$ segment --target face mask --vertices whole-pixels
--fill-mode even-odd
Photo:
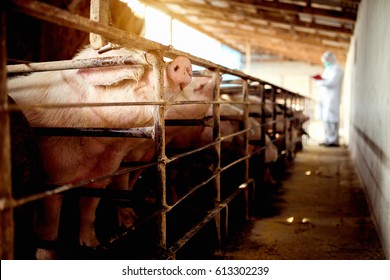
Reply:
[[[325,64],[324,62],[325,67],[327,67],[331,66],[331,63],[329,61],[325,61]]]

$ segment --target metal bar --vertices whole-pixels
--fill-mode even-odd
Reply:
[[[260,79],[246,74],[242,71],[230,69],[212,62],[172,48],[172,46],[166,46],[114,27],[106,25],[66,11],[39,1],[31,0],[12,0],[9,7],[17,11],[37,18],[43,20],[85,32],[98,34],[101,35],[111,42],[125,47],[142,49],[147,51],[154,50],[160,50],[165,51],[164,56],[171,58],[181,55],[188,57],[191,61],[193,63],[206,68],[219,69],[222,73],[230,74],[255,81],[266,83]],[[278,88],[280,87],[273,85],[271,85]]]
[[[0,197],[0,211],[3,211],[12,208],[50,196],[54,194],[58,194],[81,187],[88,185],[95,182],[104,180],[123,174],[131,172],[136,170],[143,169],[157,165],[161,162],[151,162],[153,163],[144,164],[133,167],[125,167],[120,169],[113,173],[83,180],[73,183],[66,184],[59,186],[51,186],[54,188],[43,192],[24,197],[16,200],[16,199],[4,197]]]
[[[218,141],[213,147],[216,157],[214,161],[214,173],[216,173],[214,184],[216,190],[215,201],[216,204],[220,203],[221,197],[221,184],[220,180],[221,158],[221,143],[222,142]],[[220,126],[220,104],[213,104],[213,119],[214,123],[213,130],[213,142],[219,140],[221,135]],[[220,100],[220,87],[219,70],[216,70],[213,78],[215,82],[215,85],[213,93],[213,101]],[[215,216],[215,220],[217,231],[219,243],[220,248],[222,243],[221,228],[221,218],[218,212]]]
[[[165,122],[165,126],[206,126],[207,124],[207,118],[202,118],[204,119],[166,119]]]
[[[217,204],[217,206],[206,215],[203,220],[198,223],[181,238],[172,245],[168,250],[168,257],[171,258],[176,255],[179,249],[185,244],[202,228],[213,218],[217,219],[217,217],[224,208],[226,208],[229,203],[239,194],[245,189],[246,189],[249,184],[253,183],[253,180],[249,180],[242,184],[237,188],[235,192],[234,192],[222,202]]]
[[[286,135],[287,131],[287,97],[285,94],[283,97],[284,102],[283,103],[283,117],[284,121],[283,134],[284,135],[283,148],[284,152],[286,152],[287,144],[287,139]]]
[[[99,34],[106,38],[113,43],[132,48],[137,48],[145,50],[167,50],[171,48],[171,46],[166,46],[143,38],[115,27],[107,26],[101,23],[94,21],[82,16],[72,14],[72,13],[42,2],[33,0],[12,0],[9,7],[17,11],[45,21],[85,32]]]
[[[100,23],[108,26],[110,17],[110,9],[109,4],[110,4],[109,0],[91,0],[90,5],[90,19],[93,21],[100,22]],[[99,49],[101,48],[108,43],[108,40],[102,36],[98,34],[94,33],[90,33],[90,43],[93,49]]]
[[[64,127],[34,127],[34,131],[40,136],[67,136],[90,137],[120,137],[143,138],[154,138],[154,128],[152,127],[135,128],[127,129],[103,128],[86,128]]]
[[[51,71],[63,70],[76,69],[88,68],[103,67],[113,66],[130,65],[147,65],[148,63],[145,57],[125,56],[116,56],[114,57],[104,57],[85,59],[79,59],[45,62],[25,63],[23,64],[7,65],[7,70],[8,74],[17,74],[34,72]]]
[[[0,4],[0,53],[0,133],[0,199],[12,199],[11,170],[11,154],[10,131],[10,117],[7,110],[8,104],[6,81],[6,73],[5,69],[7,53],[6,48],[6,16],[4,8],[5,4],[3,0]],[[14,259],[14,213],[12,208],[9,208],[4,211],[0,212],[0,259]]]
[[[249,140],[250,132],[249,128],[253,127],[250,127],[249,116],[250,115],[249,108],[249,103],[247,103],[244,108],[244,129],[248,131],[244,134],[245,152],[244,152],[247,157],[245,161],[245,172],[244,179],[245,181],[249,180],[249,175],[250,177],[249,170],[250,165],[249,156]],[[244,102],[248,102],[249,100],[249,92],[248,94],[249,89],[248,82],[245,80],[243,83],[242,93]],[[250,213],[249,204],[250,206],[248,188],[246,188],[245,195],[245,207],[246,219],[249,219]],[[226,235],[227,235],[228,227],[227,225],[226,231]]]
[[[165,152],[165,130],[164,115],[165,109],[163,105],[157,106],[154,113],[155,147],[155,151],[156,157],[159,162],[157,166],[158,179],[157,198],[157,204],[162,209],[166,209],[168,208],[166,200],[166,164],[167,160]],[[155,101],[164,101],[164,70],[163,53],[157,52],[150,55],[150,60],[153,67],[153,81],[155,92]],[[165,252],[167,244],[166,228],[167,224],[166,217],[166,211],[161,211],[158,215],[157,223],[158,229],[159,248]]]
[[[265,137],[266,137],[265,133],[266,133],[265,129],[266,117],[264,112],[265,110],[266,95],[264,91],[264,86],[262,85],[260,85],[260,96],[262,105],[261,106],[261,110],[262,114],[261,119],[261,128],[260,136],[261,134],[260,145],[261,147],[265,147]],[[260,160],[261,162],[265,162],[265,150],[262,150],[260,154]]]

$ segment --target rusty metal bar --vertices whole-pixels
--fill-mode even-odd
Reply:
[[[287,95],[283,95],[283,121],[284,119],[283,135],[284,139],[283,144],[283,150],[286,154],[287,153],[286,148],[287,150],[287,139],[286,135],[287,131],[287,121],[288,123],[287,116],[287,100],[288,96]]]
[[[265,137],[266,137],[265,133],[266,133],[265,129],[266,119],[265,108],[266,96],[265,92],[264,87],[265,86],[261,85],[259,87],[260,90],[259,90],[261,101],[261,113],[262,111],[261,120],[261,129],[260,136],[261,134],[260,145],[261,147],[265,147]],[[265,162],[265,150],[262,150],[260,154],[260,160],[261,162]]]
[[[88,68],[101,67],[116,66],[125,65],[147,65],[148,63],[145,57],[121,56],[116,56],[114,57],[105,57],[86,59],[79,59],[67,60],[48,62],[40,62],[9,65],[6,66],[7,72],[10,74],[15,74],[36,72],[49,71],[76,69]]]
[[[204,219],[197,224],[191,229],[180,239],[173,244],[168,250],[168,254],[167,254],[169,258],[174,259],[177,252],[181,247],[185,244],[202,228],[210,221],[214,218],[214,219],[218,220],[217,216],[219,216],[222,210],[227,208],[227,205],[238,195],[244,190],[247,189],[248,184],[254,183],[253,180],[249,180],[241,185],[228,197],[224,201],[220,203],[204,217]]]
[[[213,119],[214,123],[213,130],[213,142],[218,141],[213,147],[216,157],[214,161],[214,173],[217,173],[214,181],[214,185],[216,190],[215,201],[216,204],[220,203],[221,199],[221,184],[220,180],[221,158],[221,142],[217,140],[219,140],[221,136],[220,125],[220,104],[216,103],[217,104],[213,104]],[[215,82],[215,85],[213,93],[213,100],[215,101],[220,100],[220,78],[219,80],[220,75],[219,70],[215,70],[213,78]],[[222,240],[221,231],[221,217],[218,210],[218,212],[215,216],[215,220],[217,231],[219,243],[220,248]]]
[[[155,150],[157,161],[161,162],[157,166],[158,177],[157,202],[161,209],[166,209],[168,208],[166,200],[166,164],[167,160],[165,152],[165,131],[164,114],[165,110],[164,105],[155,106],[154,119],[155,145]],[[153,66],[153,81],[155,93],[155,101],[164,101],[164,68],[163,53],[159,52],[152,54],[148,54],[148,59]],[[166,217],[166,211],[161,211],[158,215],[158,235],[159,243],[158,245],[162,251],[166,251],[167,242],[166,229],[167,224]]]
[[[243,101],[246,102],[244,109],[243,118],[244,116],[244,130],[246,130],[246,133],[244,135],[244,141],[245,145],[244,150],[245,148],[244,153],[247,158],[245,160],[245,170],[244,181],[248,181],[250,176],[249,171],[250,166],[249,151],[249,143],[250,129],[252,128],[250,125],[249,118],[250,114],[249,109],[249,87],[247,79],[242,81],[243,85],[242,90]],[[245,207],[246,219],[249,219],[250,214],[250,210],[249,191],[247,187],[245,190]],[[227,228],[226,231],[228,230]]]
[[[3,0],[0,4],[0,25],[1,30],[0,35],[0,104],[0,181],[0,199],[12,199],[11,165],[11,154],[10,131],[10,117],[7,109],[8,105],[7,88],[6,86],[7,78],[5,69],[7,53],[6,48],[6,16],[4,8],[5,4]],[[0,212],[0,259],[14,259],[14,215],[13,208],[9,208]]]
[[[109,0],[91,0],[90,5],[90,19],[93,21],[100,22],[100,23],[108,26],[110,18],[110,13]],[[98,34],[94,33],[90,33],[90,43],[93,49],[99,49],[101,48],[108,43],[108,40],[102,36]]]
[[[40,136],[62,136],[97,137],[116,137],[147,138],[154,139],[154,128],[152,127],[133,128],[127,129],[105,128],[87,128],[65,127],[34,127],[34,131]]]
[[[93,178],[82,180],[75,183],[71,183],[59,186],[53,186],[53,189],[45,191],[41,193],[34,194],[30,196],[21,198],[16,200],[16,199],[5,197],[0,197],[0,211],[8,210],[9,208],[13,208],[31,202],[56,194],[62,193],[68,191],[88,185],[95,182],[104,180],[123,174],[131,172],[136,170],[148,168],[162,163],[157,161],[158,162],[154,162],[133,167],[125,167],[120,169],[113,173]]]
[[[78,15],[76,15],[61,9],[39,1],[31,0],[12,0],[9,7],[19,12],[35,17],[39,19],[85,32],[98,34],[104,37],[111,42],[125,47],[142,49],[147,51],[156,50],[160,50],[165,51],[164,56],[171,58],[181,55],[188,57],[191,61],[191,62],[203,67],[213,69],[219,69],[221,72],[238,76],[248,79],[261,82],[266,83],[258,78],[250,76],[239,70],[233,70],[214,63],[210,61],[194,56],[188,53],[173,49],[172,46],[168,46],[140,37],[136,35],[111,26],[107,26],[103,24]],[[279,88],[278,86],[274,85],[272,86]]]
[[[42,2],[33,0],[12,0],[9,6],[12,9],[39,19],[63,26],[89,33],[93,33],[101,35],[113,43],[132,48],[137,48],[145,50],[159,49],[160,50],[167,50],[171,48],[170,46],[166,46],[143,38],[136,35],[111,26],[109,27],[101,23],[89,19],[82,16],[76,15],[64,10]]]

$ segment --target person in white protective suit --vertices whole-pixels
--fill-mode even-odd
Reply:
[[[320,88],[319,107],[320,118],[324,124],[324,143],[319,144],[328,147],[335,147],[339,146],[339,131],[340,111],[341,89],[343,77],[343,69],[337,62],[335,55],[330,51],[326,51],[321,57],[321,61],[325,67],[321,76],[317,75],[313,77]]]

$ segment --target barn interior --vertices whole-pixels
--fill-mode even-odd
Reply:
[[[388,159],[390,152],[387,142],[389,74],[390,59],[387,51],[390,47],[390,3],[386,0],[170,0],[166,1],[148,0],[133,1],[105,0],[61,0],[29,1],[10,0],[1,2],[2,35],[1,56],[2,69],[1,90],[1,165],[1,259],[36,259],[36,248],[56,250],[60,259],[323,259],[390,259],[390,183]],[[160,108],[154,112],[153,126],[142,126],[131,129],[88,127],[33,127],[33,131],[41,138],[50,137],[109,137],[153,140],[154,154],[152,159],[123,161],[115,172],[59,185],[18,192],[14,185],[23,184],[11,163],[16,151],[10,147],[10,133],[13,127],[12,113],[29,109],[12,105],[7,99],[7,80],[27,76],[34,72],[48,72],[69,69],[128,64],[117,60],[81,61],[75,67],[73,58],[86,44],[100,50],[110,43],[151,54],[151,58],[135,64],[152,65],[159,74],[154,59],[163,57],[168,62],[182,55],[189,58],[193,67],[192,78],[211,78],[215,82],[211,100],[165,100],[161,94],[149,104]],[[321,55],[328,50],[333,51],[344,70],[340,128],[340,147],[329,148],[318,146],[324,134],[318,117],[318,88],[311,77],[322,71]],[[37,203],[56,194],[64,195],[57,241],[51,242],[37,238],[35,234]],[[99,197],[100,203],[96,210],[95,233],[101,244],[95,247],[78,244],[79,197]],[[90,187],[93,182],[142,170],[131,190],[119,190],[110,187],[99,189]],[[175,106],[209,105],[213,113],[196,118],[192,115],[164,120],[164,109],[176,102]],[[135,209],[138,221],[123,229],[115,218],[117,209]],[[191,128],[211,129],[209,142],[199,146],[198,139],[191,138]],[[241,106],[242,116],[225,114],[222,108],[227,105]],[[275,159],[267,163],[267,139],[277,148]],[[225,136],[223,128],[226,123],[240,124],[236,130]],[[44,104],[39,108],[55,110],[58,104]],[[260,126],[252,127],[248,119],[256,119]],[[259,139],[250,139],[257,129],[261,135]],[[191,30],[180,32],[181,25],[187,25]],[[160,12],[165,21],[156,23]],[[179,136],[170,137],[170,128]],[[147,9],[155,12],[147,17]]]

